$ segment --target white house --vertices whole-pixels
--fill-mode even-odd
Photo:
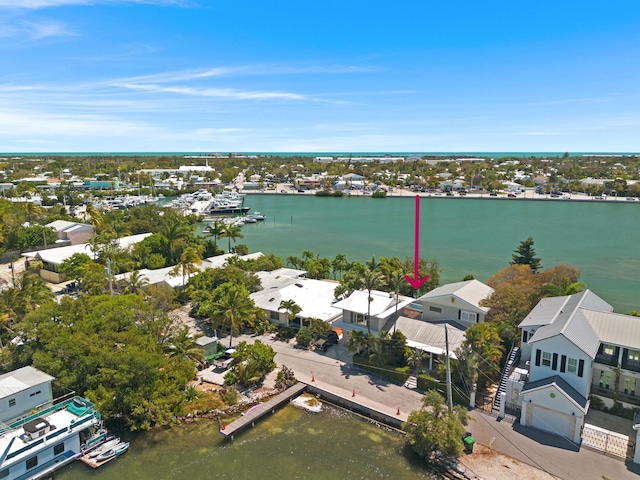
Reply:
[[[374,335],[382,330],[389,331],[393,328],[393,322],[413,300],[409,297],[401,296],[396,297],[393,293],[372,290],[370,297],[368,291],[356,290],[348,297],[337,302],[334,306],[342,311],[342,318],[335,325],[344,330],[347,335],[349,331],[357,330],[367,332],[367,316],[370,315],[369,328]]]
[[[589,396],[595,394],[602,397],[605,404],[613,405],[612,396],[631,407],[640,405],[637,396],[640,391],[640,318],[614,313],[611,306],[592,292],[588,290],[574,295],[542,299],[519,325],[522,332],[521,360],[528,366],[529,372],[510,384],[512,388],[506,391],[507,402],[522,406],[520,424],[538,428],[567,438],[579,444],[585,416],[589,408]]]
[[[407,311],[412,309],[415,311],[410,316],[426,321],[433,321],[452,320],[456,321],[465,328],[477,323],[484,322],[489,309],[481,305],[482,300],[487,299],[493,292],[492,288],[477,280],[471,280],[452,283],[438,287],[413,301]]]
[[[271,322],[277,325],[297,328],[301,327],[305,319],[314,318],[331,323],[340,317],[342,311],[335,306],[335,297],[334,293],[337,283],[333,281],[309,279],[303,277],[306,271],[282,268],[269,272],[262,271],[256,273],[262,284],[262,290],[249,294],[256,306],[264,310]],[[293,319],[289,319],[289,314],[285,309],[281,309],[280,304],[284,301],[294,301],[301,309]]]
[[[51,384],[55,378],[30,366],[26,366],[8,373],[0,375],[0,421],[5,422],[21,417],[37,407],[52,401],[53,397]]]

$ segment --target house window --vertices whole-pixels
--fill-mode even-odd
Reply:
[[[33,468],[37,466],[38,464],[38,457],[36,456],[33,457],[26,460],[26,469],[28,470]]]
[[[360,314],[355,312],[351,312],[351,323],[355,323],[364,324],[366,323],[366,317],[364,314]]]
[[[629,361],[640,362],[640,351],[636,350],[629,350],[628,355],[628,359]]]
[[[475,323],[477,319],[477,314],[472,312],[461,310],[460,313],[460,320],[466,322]]]
[[[16,405],[16,399],[9,399],[8,403],[9,407],[12,407]]]
[[[522,335],[522,343],[526,343],[528,339],[528,332],[525,330],[523,330]]]
[[[53,449],[54,455],[58,455],[64,452],[65,451],[64,442],[56,445],[55,445]]]
[[[279,312],[271,311],[269,312],[270,318],[270,320],[274,320],[277,321],[280,319],[280,315]]]
[[[603,354],[606,355],[613,356],[615,353],[615,347],[611,345],[604,344],[603,347]]]
[[[577,367],[578,363],[577,359],[573,358],[567,358],[567,363],[566,370],[568,373],[577,374]]]
[[[634,377],[626,377],[625,380],[624,389],[624,393],[627,394],[633,395],[635,394],[636,386],[636,378]]]
[[[602,371],[600,375],[599,386],[608,389],[610,385],[611,379],[611,372],[608,372]]]
[[[429,306],[429,311],[437,313],[442,313],[442,309],[439,307]]]
[[[550,367],[551,365],[552,354],[549,352],[543,352],[542,355],[542,365]]]

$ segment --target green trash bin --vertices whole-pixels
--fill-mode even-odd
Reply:
[[[475,439],[471,436],[466,436],[463,441],[465,446],[465,450],[469,453],[472,453],[475,441]]]

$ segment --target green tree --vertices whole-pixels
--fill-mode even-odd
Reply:
[[[528,237],[526,240],[522,241],[518,247],[514,252],[512,256],[512,261],[509,263],[512,265],[516,264],[521,265],[530,265],[532,272],[537,272],[541,268],[541,259],[537,257],[534,247],[534,241],[532,237]]]
[[[148,286],[149,282],[146,276],[142,275],[139,270],[133,270],[123,281],[123,288],[122,292],[125,294],[138,294],[142,292],[144,288]]]
[[[208,230],[208,236],[213,237],[214,245],[216,251],[218,246],[217,243],[218,239],[222,237],[225,231],[224,226],[222,222],[216,220],[213,223],[209,225]]]
[[[238,285],[226,283],[219,286],[214,293],[214,297],[203,304],[200,310],[205,316],[209,318],[215,330],[221,327],[228,328],[230,332],[229,347],[231,347],[233,336],[238,334],[240,327],[245,323],[253,323],[257,316],[256,308],[252,300],[249,296],[249,291],[242,285]]]
[[[363,288],[367,291],[368,295],[367,300],[367,318],[366,320],[368,335],[371,335],[371,327],[370,323],[371,309],[371,304],[372,300],[371,293],[374,290],[380,287],[383,283],[383,279],[382,274],[375,270],[367,270],[363,277]]]
[[[469,422],[466,410],[457,406],[450,412],[445,405],[444,399],[436,390],[429,390],[424,395],[421,409],[410,413],[407,420],[402,427],[406,434],[406,441],[417,454],[428,461],[432,459],[434,455],[438,453],[448,457],[456,458],[462,453],[463,447],[462,439],[465,431],[464,427]]]
[[[228,238],[228,252],[231,252],[231,241],[234,241],[239,238],[244,238],[242,231],[240,226],[236,225],[226,225],[223,232],[222,237]]]
[[[265,344],[258,339],[252,344],[247,344],[247,342],[240,342],[236,347],[236,351],[232,355],[233,360],[230,367],[229,372],[225,375],[224,380],[226,385],[234,385],[238,384],[242,387],[247,387],[260,381],[272,370],[276,367],[275,359],[275,352],[272,347]]]
[[[174,357],[180,360],[185,360],[190,362],[194,367],[198,364],[204,363],[205,358],[204,348],[197,344],[196,340],[205,335],[201,333],[195,334],[191,334],[188,327],[184,326],[174,334],[164,346],[164,352],[170,357]]]
[[[194,247],[186,247],[183,251],[178,262],[172,271],[172,275],[182,275],[182,284],[184,288],[186,285],[186,280],[190,275],[199,271],[197,266],[203,262],[196,248]]]
[[[303,310],[294,300],[282,300],[279,305],[278,310],[285,310],[287,314],[287,326],[289,326],[291,321]]]
[[[173,265],[177,258],[176,251],[179,245],[182,245],[192,236],[191,227],[176,217],[172,217],[165,225],[160,232],[163,237],[169,263]]]

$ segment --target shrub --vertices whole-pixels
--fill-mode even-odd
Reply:
[[[372,193],[372,198],[386,198],[387,194],[385,191],[376,191]]]
[[[402,367],[392,367],[387,365],[380,367],[370,365],[368,358],[357,355],[353,355],[353,364],[364,370],[382,376],[398,384],[404,384],[410,375],[410,367],[406,366]]]
[[[305,348],[309,348],[314,337],[313,330],[309,327],[305,326],[300,329],[295,336],[298,346]]]

